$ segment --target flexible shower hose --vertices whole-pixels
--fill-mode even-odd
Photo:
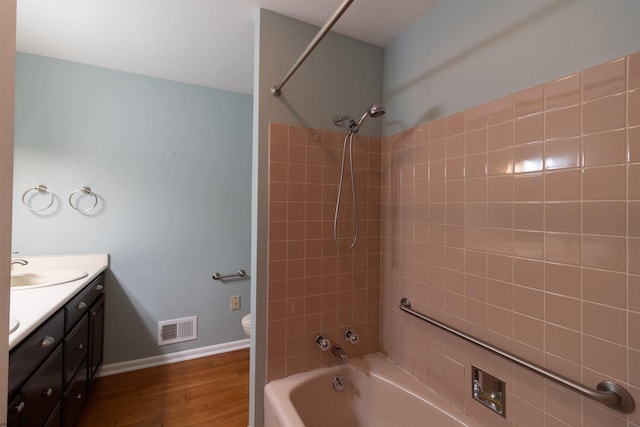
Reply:
[[[352,148],[353,142],[353,137],[354,133],[350,131],[345,137],[343,145],[341,167],[336,204],[334,217],[333,230],[333,235],[335,243],[340,250],[347,251],[351,250],[355,245],[357,241],[359,231],[358,220],[358,212],[354,174],[353,167],[353,152]],[[354,219],[354,234],[350,244],[347,246],[342,246],[338,238],[338,234],[337,230],[338,226],[338,220],[344,173],[347,141],[349,141],[349,162],[351,182]]]

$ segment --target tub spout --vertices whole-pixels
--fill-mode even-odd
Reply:
[[[15,264],[19,264],[23,266],[27,265],[29,263],[27,260],[23,259],[15,258],[11,258],[11,265]]]
[[[331,349],[332,354],[337,357],[340,358],[341,362],[344,363],[348,362],[348,357],[345,351],[342,346],[338,345],[334,345]]]

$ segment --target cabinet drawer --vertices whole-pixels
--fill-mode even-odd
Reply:
[[[34,332],[22,343],[12,351],[9,356],[9,374],[8,389],[10,395],[37,367],[56,347],[62,341],[64,333],[64,311],[60,310],[54,315],[43,325]]]
[[[81,291],[71,300],[65,305],[65,332],[69,332],[86,312],[96,299],[103,293],[104,287],[104,274],[101,274],[94,279]]]
[[[10,426],[40,426],[45,423],[56,406],[59,402],[62,394],[62,371],[63,355],[62,346],[58,345],[54,351],[36,371],[26,383],[20,388],[9,409]]]
[[[77,325],[66,337],[64,341],[65,370],[64,377],[64,383],[65,385],[70,381],[82,362],[85,360],[88,350],[88,342],[89,338],[88,333],[88,318],[86,314]]]
[[[87,398],[86,394],[87,388],[87,372],[86,363],[84,363],[73,378],[66,390],[63,397],[63,411],[62,415],[63,419],[63,426],[74,426]]]

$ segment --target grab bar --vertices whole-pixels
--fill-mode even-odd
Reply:
[[[635,406],[632,396],[625,388],[614,382],[605,380],[597,384],[596,390],[578,383],[518,357],[481,340],[473,337],[455,328],[451,327],[412,309],[409,298],[403,297],[400,302],[400,309],[433,325],[504,358],[571,390],[572,390],[586,397],[624,413],[629,413],[633,412]]]
[[[246,274],[245,270],[239,270],[237,273],[225,275],[221,275],[220,273],[213,273],[212,278],[214,280],[221,280],[233,278],[237,278],[246,276]]]

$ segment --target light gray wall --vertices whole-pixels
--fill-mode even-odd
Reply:
[[[481,1],[443,0],[428,14],[400,35],[385,49],[384,66],[384,99],[388,112],[384,118],[384,134],[389,135],[434,118],[444,116],[538,85],[640,50],[640,0],[485,0]]]
[[[111,265],[107,283],[105,363],[114,363],[244,339],[240,318],[250,310],[250,279],[224,283],[211,280],[212,272],[229,273],[250,267],[250,247],[252,96],[120,72],[27,54],[17,53],[15,159],[12,249],[26,255],[109,253]],[[158,347],[156,341],[157,321],[198,315],[198,340]],[[45,183],[56,195],[55,209],[45,215],[30,213],[20,202],[24,190]],[[71,192],[88,185],[101,197],[98,211],[90,216],[74,211],[66,201]],[[243,303],[242,311],[229,311],[229,296],[240,295]]]
[[[278,97],[271,95],[270,88],[279,83],[318,31],[317,27],[264,10],[261,16],[260,60],[259,68],[260,78],[258,91],[254,88],[259,107],[260,132],[267,132],[266,124],[270,121],[297,125],[310,128],[337,130],[332,119],[335,114],[350,114],[357,120],[372,103],[381,102],[382,90],[382,48],[334,33],[327,35],[282,89],[282,94]],[[369,120],[360,133],[367,135],[380,135],[382,128],[381,120]]]
[[[265,381],[266,336],[268,207],[268,123],[272,121],[319,129],[335,129],[332,119],[335,114],[349,114],[357,118],[373,103],[379,102],[382,96],[382,49],[347,37],[332,33],[328,34],[282,90],[280,98],[271,95],[270,88],[280,81],[318,31],[318,28],[262,9],[257,20],[254,94],[253,200],[252,235],[252,270],[255,280],[252,295],[252,310],[256,318],[252,332],[252,371],[250,425],[256,427],[263,425],[263,388]],[[380,135],[381,120],[369,120],[362,130],[363,134]]]

